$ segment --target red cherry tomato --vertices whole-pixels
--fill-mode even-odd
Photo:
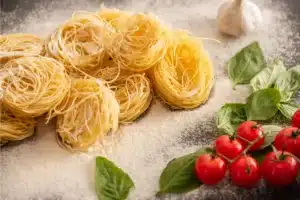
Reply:
[[[292,126],[295,127],[300,128],[300,109],[298,110],[294,113],[294,114],[292,118]]]
[[[226,171],[226,165],[225,161],[221,158],[219,157],[215,157],[209,154],[203,154],[197,159],[195,167],[197,178],[203,183],[208,185],[212,185],[216,184],[224,178]]]
[[[230,165],[230,176],[233,183],[234,184],[241,187],[250,188],[256,186],[256,185],[261,178],[261,175],[259,165],[255,159],[250,156],[242,156],[236,161]]]
[[[280,131],[275,138],[274,145],[277,148],[275,149],[287,151],[291,153],[300,158],[300,131],[298,128],[294,127],[287,127],[289,128],[285,128]]]
[[[283,187],[281,186],[286,186],[294,182],[296,179],[298,172],[300,166],[296,159],[291,156],[287,155],[287,153],[282,153],[282,151],[278,151],[279,157],[280,158],[277,158],[275,152],[272,152],[266,155],[266,156],[262,163],[261,168],[262,175],[265,180],[270,184],[274,186]]]
[[[256,138],[261,137],[260,141],[259,139],[255,144],[253,144],[249,150],[249,151],[253,151],[257,150],[264,144],[263,129],[259,123],[252,121],[247,121],[243,123],[238,127],[237,132],[238,140],[242,143],[245,148],[248,146],[248,142],[242,139],[246,139],[248,141],[254,141]]]
[[[215,147],[217,154],[220,154],[231,160],[232,160],[238,156],[243,150],[244,149],[242,144],[236,139],[231,139],[230,136],[226,135],[221,135],[223,136],[218,137],[215,143]]]

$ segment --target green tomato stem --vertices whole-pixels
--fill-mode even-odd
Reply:
[[[258,136],[255,140],[251,141],[246,140],[246,139],[239,136],[238,137],[243,140],[247,142],[248,142],[248,146],[244,149],[244,151],[237,156],[237,157],[232,160],[228,159],[227,157],[227,160],[229,160],[229,163],[232,163],[239,159],[242,155],[246,155],[247,151],[248,152],[252,145],[259,141],[260,139],[268,135],[271,132],[266,132],[268,133],[263,133],[263,135],[259,137]]]

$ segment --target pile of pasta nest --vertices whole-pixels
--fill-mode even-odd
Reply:
[[[47,122],[56,117],[56,134],[60,145],[71,150],[85,151],[96,144],[101,145],[105,136],[115,133],[120,123],[131,123],[148,109],[155,94],[173,109],[190,109],[195,108],[204,103],[208,98],[213,85],[213,69],[211,61],[204,48],[201,40],[185,31],[172,29],[150,14],[135,13],[102,7],[99,12],[75,12],[70,19],[56,29],[47,39],[43,40],[34,35],[26,34],[16,34],[0,35],[0,111],[1,115],[0,136],[0,144],[23,139],[30,136],[34,133],[37,117],[45,117]]]

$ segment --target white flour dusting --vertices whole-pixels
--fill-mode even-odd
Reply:
[[[261,30],[242,38],[235,40],[223,37],[216,30],[216,15],[220,0],[191,0],[184,3],[180,0],[154,1],[144,2],[136,0],[125,4],[110,1],[110,5],[131,10],[152,12],[157,15],[165,22],[176,28],[182,28],[187,29],[197,36],[214,38],[220,40],[221,44],[205,40],[205,45],[213,60],[216,73],[215,89],[208,102],[199,108],[192,111],[173,112],[156,101],[145,116],[133,124],[121,128],[122,136],[113,148],[107,149],[106,156],[131,175],[136,187],[130,197],[136,200],[153,199],[158,187],[158,182],[161,171],[172,158],[191,152],[203,145],[210,142],[214,135],[211,121],[216,111],[226,102],[242,102],[249,93],[248,88],[240,85],[236,90],[232,90],[232,86],[225,73],[224,64],[236,51],[253,41],[258,40],[263,48],[266,55],[274,57],[283,56],[288,64],[296,62],[293,58],[300,56],[296,49],[300,44],[300,38],[298,30],[300,23],[288,20],[289,10],[283,2],[271,0],[255,0],[262,10],[264,18],[264,24]],[[19,145],[1,149],[0,188],[0,200],[96,200],[94,185],[94,166],[97,153],[85,154],[72,154],[60,148],[55,141],[54,130],[54,125],[46,126],[41,122],[38,128],[38,133],[35,139]],[[21,32],[33,33],[45,37],[61,23],[70,17],[73,11],[80,10],[96,11],[101,5],[94,1],[49,1],[44,5],[39,5],[23,19],[19,19],[17,24],[10,19],[16,19],[15,12],[1,19],[8,25],[3,29],[4,33]],[[201,132],[196,128],[201,123]],[[192,141],[196,138],[201,138],[198,142]]]

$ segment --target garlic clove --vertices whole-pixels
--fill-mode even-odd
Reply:
[[[252,2],[248,1],[245,1],[243,7],[243,29],[244,33],[248,33],[252,32],[259,27],[262,23],[262,14],[258,6]]]

